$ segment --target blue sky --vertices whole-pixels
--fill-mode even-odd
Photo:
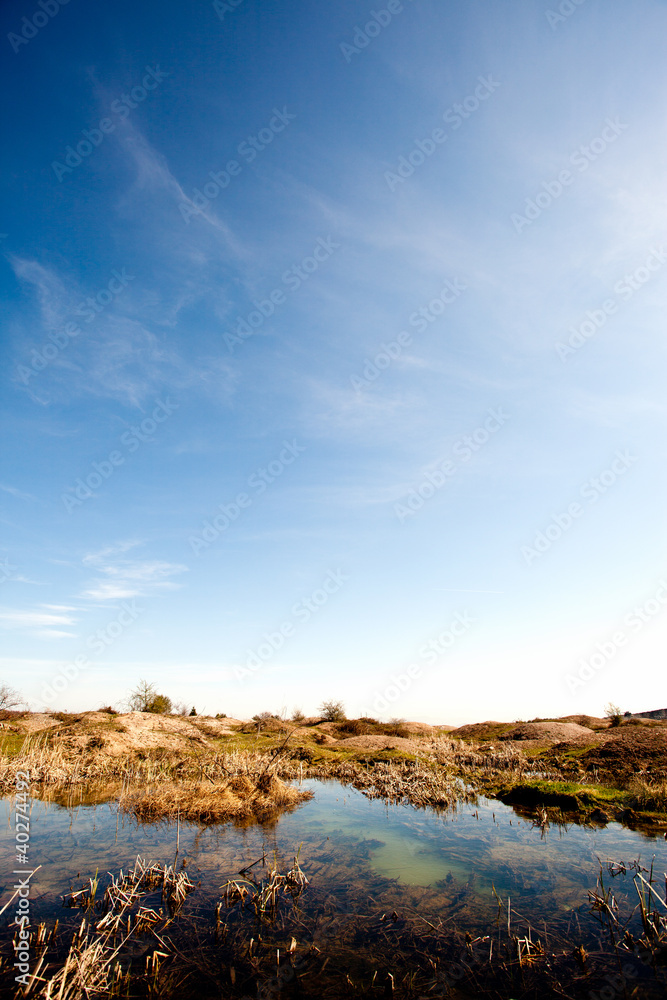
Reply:
[[[2,5],[4,132],[0,259],[3,352],[0,588],[1,676],[37,707],[80,709],[120,702],[140,677],[203,711],[241,716],[342,698],[349,713],[453,723],[601,711],[608,700],[632,711],[665,706],[665,376],[664,293],[667,276],[664,40],[667,5],[656,0],[447,4],[424,0],[389,3],[241,0],[234,3],[22,2]]]

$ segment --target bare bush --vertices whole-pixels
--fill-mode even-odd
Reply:
[[[6,683],[2,683],[0,686],[0,710],[9,710],[15,708],[21,704],[22,700],[20,695],[16,690]]]
[[[324,701],[319,707],[319,711],[323,720],[331,722],[340,722],[345,721],[346,717],[343,701],[335,701]]]

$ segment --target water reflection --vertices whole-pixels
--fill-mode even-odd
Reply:
[[[433,913],[443,909],[463,894],[480,919],[490,919],[495,907],[494,890],[502,896],[511,895],[529,919],[535,920],[580,908],[588,888],[595,884],[600,859],[658,858],[660,865],[667,860],[665,840],[643,836],[615,824],[599,829],[580,827],[539,829],[498,802],[480,799],[478,806],[462,805],[448,815],[370,800],[357,791],[334,782],[305,781],[315,794],[314,799],[269,827],[238,828],[228,825],[201,828],[191,824],[179,824],[179,860],[186,859],[200,881],[204,897],[217,897],[219,886],[265,852],[289,861],[301,845],[300,862],[314,886],[345,907],[345,886],[391,893],[392,901],[426,899]],[[82,801],[71,798],[68,805],[33,800],[31,818],[32,863],[43,865],[34,886],[40,919],[55,914],[62,896],[78,878],[99,871],[119,871],[138,856],[165,861],[174,860],[177,836],[175,824],[141,824],[118,813],[114,800],[90,805],[90,795]],[[10,799],[4,799],[3,847],[11,851]],[[4,875],[3,893],[10,885],[10,876]]]

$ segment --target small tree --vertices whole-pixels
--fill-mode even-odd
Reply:
[[[15,707],[21,703],[21,697],[17,691],[7,684],[3,683],[0,686],[0,710],[9,710]]]
[[[609,719],[612,727],[619,726],[622,718],[622,712],[619,706],[611,702],[609,702],[605,707],[605,717]]]
[[[172,702],[167,696],[159,693],[154,685],[142,679],[131,693],[128,701],[130,710],[135,711],[148,712],[156,714],[170,714],[172,707]]]
[[[303,712],[300,707],[296,707],[293,711],[291,717],[291,721],[298,723],[302,722],[306,718]]]
[[[344,706],[341,701],[325,701],[319,706],[319,710],[324,721],[336,722],[345,721],[346,717]]]
[[[130,711],[136,711],[145,712],[149,711],[149,706],[158,694],[156,687],[152,684],[142,678],[130,694],[128,699],[128,703]]]

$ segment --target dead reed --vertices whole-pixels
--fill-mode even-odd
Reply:
[[[253,774],[237,774],[224,781],[192,783],[184,782],[163,782],[139,789],[129,787],[120,797],[118,808],[142,821],[172,820],[178,818],[203,824],[231,821],[241,825],[251,822],[266,823],[276,818],[280,813],[294,808],[312,797],[312,792],[301,790],[285,783],[273,774],[263,771]]]
[[[626,785],[626,789],[631,795],[634,807],[657,812],[667,812],[667,781],[647,779],[646,777],[635,776]]]
[[[137,857],[134,865],[126,874],[121,870],[117,877],[109,873],[110,881],[99,898],[100,878],[98,872],[79,890],[72,890],[64,899],[64,905],[83,909],[86,913],[64,954],[54,955],[58,921],[50,934],[46,933],[45,925],[40,925],[34,943],[38,960],[30,981],[20,995],[51,1000],[81,1000],[85,998],[129,996],[131,987],[141,985],[146,996],[158,995],[162,961],[171,955],[163,937],[165,929],[178,913],[186,897],[195,887],[184,870],[177,871],[171,866],[147,862]],[[145,968],[139,970],[127,962],[132,949],[131,938],[150,933],[160,946],[146,955]],[[143,904],[142,899],[160,889],[165,909],[156,910]]]
[[[52,955],[55,929],[49,934],[41,924],[36,944],[39,963],[23,995],[44,1000],[74,1000],[122,996],[176,998],[304,996],[332,1000],[359,998],[475,997],[484,1000],[505,1000],[509,997],[537,1000],[552,996],[580,1000],[607,996],[661,1000],[666,986],[667,911],[662,874],[638,863],[606,863],[588,900],[600,923],[600,935],[583,938],[578,914],[570,916],[573,937],[569,945],[544,922],[539,932],[521,913],[515,901],[496,894],[498,917],[475,929],[471,911],[456,905],[440,916],[398,900],[394,887],[369,905],[369,886],[350,881],[347,902],[333,906],[327,886],[305,876],[296,857],[287,871],[265,854],[222,886],[222,900],[192,923],[192,910],[181,913],[182,903],[194,887],[183,870],[138,859],[129,870],[101,879],[97,873],[65,900],[87,913],[65,951]],[[177,902],[174,915],[146,898],[156,892]],[[174,924],[171,938],[164,931],[177,915],[187,925]],[[303,905],[293,906],[308,886]],[[634,907],[627,890],[637,898]]]

